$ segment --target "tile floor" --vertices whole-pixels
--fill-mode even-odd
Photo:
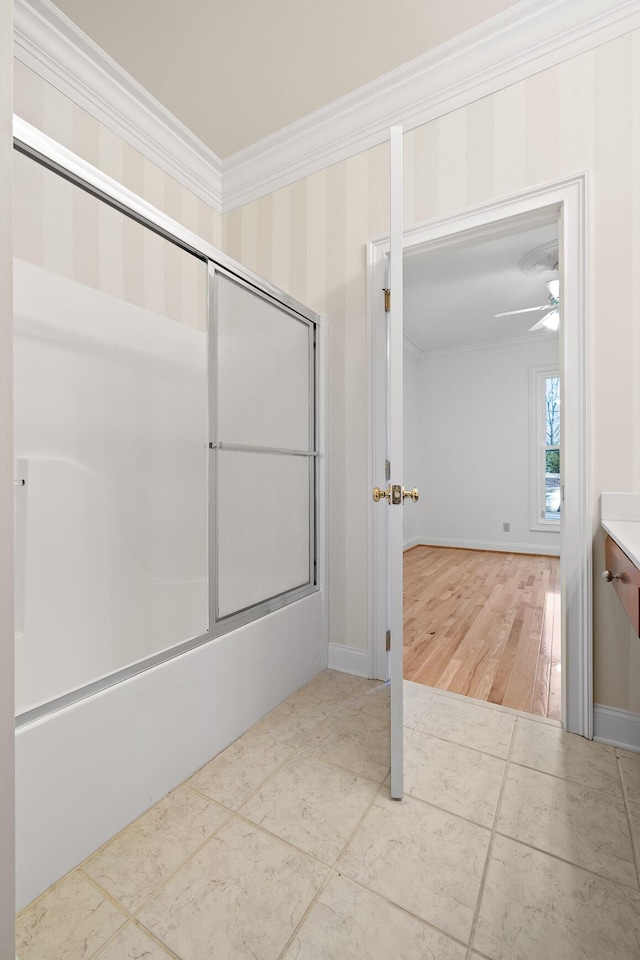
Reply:
[[[640,756],[564,734],[556,723],[406,682],[405,800],[391,801],[388,786],[388,687],[326,670],[25,909],[18,918],[17,956],[22,960],[417,960],[634,960],[640,959]]]

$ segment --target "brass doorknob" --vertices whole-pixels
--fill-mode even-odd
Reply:
[[[403,488],[403,501],[409,498],[413,500],[413,502],[417,502],[419,498],[419,491],[416,487],[409,491]]]
[[[374,502],[378,502],[383,498],[388,500],[390,496],[390,488],[386,492],[377,486],[373,488],[373,498]]]

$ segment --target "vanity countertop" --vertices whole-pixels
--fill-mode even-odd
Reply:
[[[635,565],[640,569],[640,494],[625,494],[601,493],[601,526],[618,545]]]
[[[618,545],[635,565],[640,569],[640,521],[617,521],[613,520],[609,521],[602,520],[601,524],[604,529]]]

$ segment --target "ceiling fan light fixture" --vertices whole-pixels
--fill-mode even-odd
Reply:
[[[544,281],[553,280],[558,276],[559,263],[558,248],[558,240],[554,239],[535,248],[523,256],[518,265],[519,269],[527,275]]]

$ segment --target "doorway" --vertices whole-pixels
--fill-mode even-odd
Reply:
[[[404,252],[431,244],[432,249],[458,245],[461,240],[470,244],[493,235],[497,238],[556,222],[563,278],[562,301],[562,322],[559,339],[559,366],[562,389],[563,428],[561,480],[562,496],[562,553],[560,564],[562,692],[560,718],[565,730],[591,738],[593,734],[591,570],[591,525],[589,511],[589,382],[586,262],[586,175],[581,175],[552,183],[411,228],[403,233]],[[386,236],[369,243],[369,317],[371,416],[371,457],[370,480],[373,489],[384,466],[385,434],[385,397],[384,306],[378,290],[385,285],[385,262],[390,240]],[[371,676],[385,680],[388,675],[388,654],[385,648],[388,584],[385,573],[389,547],[384,514],[370,506],[370,638]],[[411,476],[403,477],[408,489],[415,484]],[[423,502],[430,494],[428,487],[420,492]]]
[[[559,576],[561,536],[560,471],[561,418],[559,360],[560,281],[557,215],[551,213],[548,224],[516,222],[490,227],[487,234],[410,247],[404,254],[404,477],[427,494],[418,502],[404,507],[404,679],[542,716],[560,717],[561,685],[561,630]]]

